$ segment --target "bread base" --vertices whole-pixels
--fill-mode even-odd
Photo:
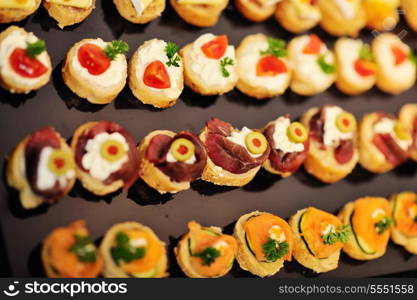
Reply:
[[[300,219],[304,213],[308,209],[303,209],[296,212],[289,220],[289,224],[292,230],[293,235],[294,247],[292,255],[301,265],[318,273],[328,272],[337,268],[341,250],[335,252],[327,258],[321,259],[317,258],[310,253],[305,244],[299,231],[299,225]]]
[[[405,12],[405,18],[409,26],[415,31],[417,31],[417,2],[413,0],[401,0],[401,4],[402,8]]]
[[[151,187],[156,190],[161,194],[170,193],[175,193],[186,190],[190,188],[190,182],[174,182],[158,168],[146,158],[146,153],[150,142],[154,136],[161,134],[173,137],[176,135],[174,132],[165,130],[158,130],[150,133],[143,139],[138,147],[140,165],[139,170],[139,175],[141,179]]]
[[[153,0],[147,8],[143,11],[142,15],[139,16],[136,11],[135,8],[130,0],[113,0],[113,4],[114,3],[120,15],[125,19],[133,23],[139,24],[143,24],[148,23],[153,20],[159,17],[165,9],[166,3],[165,5],[165,0]]]
[[[416,117],[417,119],[417,104],[405,104],[401,109],[398,117],[399,121],[409,128],[412,132],[414,125],[414,121]],[[417,161],[417,149],[416,147],[412,147],[412,149],[410,153],[410,157],[415,161]]]
[[[62,29],[67,26],[71,26],[72,25],[77,24],[85,20],[92,12],[95,8],[95,4],[96,0],[92,0],[91,6],[87,8],[78,8],[60,4],[53,3],[46,1],[43,2],[43,6],[44,6],[50,16],[58,22],[58,26]]]
[[[277,8],[275,14],[275,18],[280,24],[283,27],[288,31],[292,33],[297,34],[302,33],[316,26],[319,22],[319,21],[300,18],[298,14],[297,9],[291,2],[291,0],[283,0],[277,4]]]
[[[165,245],[156,235],[151,228],[148,227],[136,222],[125,222],[123,223],[115,224],[107,231],[101,243],[99,250],[105,262],[104,266],[103,275],[106,278],[128,278],[133,277],[123,271],[114,261],[111,254],[111,249],[113,246],[115,237],[119,231],[127,230],[132,229],[137,229],[149,232],[152,235],[162,244],[164,245],[164,252],[159,261],[157,265],[157,271],[153,278],[161,278],[166,277],[170,274],[167,273],[168,264],[168,260],[166,252]]]
[[[274,13],[276,9],[276,5],[269,6],[265,7],[260,6],[259,4],[251,0],[235,0],[235,6],[244,17],[249,20],[253,22],[262,22],[266,20],[271,17]]]
[[[203,5],[187,4],[180,4],[175,0],[170,0],[170,4],[181,18],[186,22],[192,25],[200,27],[211,27],[217,24],[220,15],[223,10],[227,7],[229,0],[222,0],[222,3],[218,5],[211,5],[207,6]]]

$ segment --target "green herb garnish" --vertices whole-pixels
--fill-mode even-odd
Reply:
[[[263,51],[260,51],[260,54],[263,55],[272,55],[277,57],[279,57],[277,58],[286,56],[286,50],[285,45],[286,47],[286,43],[284,40],[273,38],[268,37],[267,39],[268,43],[269,46],[267,50]]]
[[[343,243],[345,243],[349,240],[350,236],[352,233],[350,225],[344,225],[338,227],[335,232],[329,232],[328,234],[322,235],[323,243],[327,245],[331,245],[339,241]]]
[[[414,216],[413,220],[415,220],[413,221],[417,223],[417,216]]]
[[[179,48],[176,44],[172,42],[168,42],[165,48],[165,51],[167,56],[169,60],[166,64],[168,66],[172,66],[179,67],[179,64],[180,58],[177,54]]]
[[[360,60],[373,61],[373,56],[370,48],[369,45],[365,44],[361,47],[359,54],[359,58]]]
[[[223,77],[227,77],[226,78],[230,76],[230,72],[225,68],[228,66],[233,66],[234,64],[234,60],[229,57],[226,57],[220,61],[220,64]]]
[[[393,221],[389,218],[385,216],[381,219],[381,220],[374,224],[374,225],[377,230],[378,234],[382,234],[391,226],[392,222]]]
[[[411,61],[416,65],[417,65],[417,58],[413,51],[411,50],[409,53],[408,57],[410,60]]]
[[[91,239],[88,235],[86,236],[82,236],[78,234],[75,234],[75,242],[69,249],[70,252],[74,252],[77,256],[80,261],[83,262],[88,263],[92,263],[96,261],[96,248]]]
[[[289,250],[289,244],[286,242],[280,242],[270,238],[269,239],[263,246],[263,251],[267,260],[273,262],[281,258],[287,254]]]
[[[27,46],[26,51],[25,49],[27,55],[32,58],[36,58],[36,56],[40,55],[46,48],[45,42],[42,40],[38,39],[36,42],[32,43],[27,42]]]
[[[204,250],[203,251],[192,254],[192,256],[197,257],[199,257],[202,261],[202,265],[205,266],[210,266],[216,259],[217,258],[221,256],[221,254],[219,250],[213,247],[209,247]]]
[[[120,40],[116,40],[111,42],[104,48],[104,51],[105,55],[109,57],[112,60],[114,60],[118,54],[124,54],[129,51],[129,45],[125,42]]]
[[[325,55],[322,55],[318,57],[317,62],[319,65],[322,71],[326,74],[331,74],[335,72],[336,70],[335,66],[326,62],[325,59]]]
[[[126,263],[129,263],[135,260],[143,258],[145,255],[146,251],[144,247],[139,247],[137,248],[130,245],[129,241],[129,237],[123,232],[118,232],[116,236],[116,246],[111,249],[111,254],[114,260],[118,263],[122,261]]]

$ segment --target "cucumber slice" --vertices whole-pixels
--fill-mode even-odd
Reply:
[[[188,246],[189,254],[191,257],[194,252],[195,247],[195,245],[196,247],[194,239],[189,238],[188,241]],[[205,232],[212,236],[220,236],[221,234],[212,230],[209,228],[202,228]]]
[[[132,276],[136,278],[152,278],[156,275],[157,271],[157,268],[154,268],[150,270],[145,272],[139,273],[132,273]]]
[[[312,250],[309,246],[306,240],[303,235],[303,229],[302,231],[303,225],[303,220],[305,220],[306,211],[301,216],[299,220],[299,222],[298,227],[301,238],[305,245],[308,251],[312,256],[316,256]]]
[[[255,253],[254,252],[251,244],[248,238],[247,237],[246,232],[245,235],[245,241],[249,250],[254,257],[256,257]]]
[[[352,224],[352,220],[353,214],[352,212],[349,218],[349,222],[352,229],[352,232],[355,238],[355,240],[362,252],[369,255],[372,255],[376,253],[376,250],[375,250],[371,247],[361,238],[356,234],[354,228]]]

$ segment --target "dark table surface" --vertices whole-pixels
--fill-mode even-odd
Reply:
[[[105,40],[123,39],[132,46],[129,55],[146,40],[156,38],[174,41],[182,46],[206,32],[229,34],[230,43],[237,45],[245,35],[261,32],[289,40],[293,35],[283,31],[273,19],[257,25],[243,19],[231,5],[224,13],[218,25],[208,29],[198,29],[183,22],[168,5],[162,17],[147,25],[133,25],[121,18],[110,0],[98,1],[97,7],[89,19],[79,25],[63,30],[59,30],[43,8],[20,24],[46,41],[54,66],[52,79],[47,86],[37,92],[21,96],[0,92],[0,157],[4,158],[21,139],[39,127],[53,125],[65,138],[70,138],[74,130],[84,122],[94,120],[114,120],[127,128],[138,142],[150,131],[161,129],[199,131],[209,117],[219,117],[237,126],[262,127],[269,121],[284,113],[290,113],[297,118],[310,107],[329,103],[339,105],[352,112],[358,117],[373,111],[397,112],[402,104],[417,101],[417,87],[399,96],[388,96],[375,89],[361,96],[347,97],[331,87],[326,93],[310,98],[300,97],[290,92],[266,101],[257,101],[249,98],[236,91],[217,97],[201,97],[186,89],[175,107],[165,110],[154,109],[135,100],[127,87],[113,103],[106,106],[90,105],[75,96],[64,86],[60,73],[63,57],[72,45],[83,38],[101,37]],[[170,252],[170,273],[174,276],[184,276],[176,264],[172,252],[177,240],[186,229],[186,223],[193,219],[205,225],[213,225],[225,227],[226,232],[231,233],[234,223],[239,216],[253,210],[267,211],[287,218],[297,210],[312,205],[334,213],[347,202],[364,195],[387,196],[394,192],[413,189],[417,181],[417,164],[409,162],[395,170],[383,175],[373,175],[358,167],[346,179],[331,185],[322,184],[301,170],[286,180],[262,171],[256,177],[254,181],[242,188],[219,187],[200,181],[195,182],[190,190],[174,196],[161,196],[141,182],[137,182],[128,193],[118,193],[105,197],[96,197],[85,191],[78,183],[69,196],[54,205],[30,211],[23,211],[18,202],[17,193],[6,186],[4,176],[6,160],[0,162],[4,177],[0,184],[0,223],[2,231],[0,238],[4,243],[0,244],[0,276],[43,276],[40,260],[40,250],[42,239],[54,228],[81,218],[87,220],[92,236],[98,240],[113,223],[131,220],[141,222],[153,228],[168,245]],[[339,269],[319,276],[326,277],[353,277],[378,276],[417,269],[417,257],[408,254],[400,247],[390,244],[384,257],[371,262],[357,262],[342,254]],[[276,277],[297,277],[314,275],[295,262],[290,262]],[[395,31],[402,34],[410,45],[417,49],[417,35],[401,24]],[[230,276],[250,276],[239,269],[236,262]],[[335,40],[320,30],[314,30],[330,44]],[[371,32],[365,30],[361,37],[367,40],[373,37]],[[416,276],[415,272],[405,272],[403,276]],[[5,248],[6,254],[2,255],[1,245]],[[0,30],[6,29],[7,25],[1,25]]]

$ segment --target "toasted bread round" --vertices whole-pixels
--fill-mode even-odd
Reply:
[[[105,184],[101,181],[93,177],[87,172],[83,171],[76,163],[76,176],[80,181],[83,187],[95,194],[100,196],[109,194],[114,192],[120,189],[124,186],[124,182],[120,179],[115,181],[108,185]],[[71,142],[71,147],[74,153],[76,153],[79,137],[85,132],[96,125],[99,122],[87,122],[79,127],[74,133]]]
[[[202,174],[201,179],[205,180],[214,184],[224,186],[234,186],[238,187],[243,186],[250,182],[255,176],[261,167],[261,166],[252,169],[245,173],[241,174],[235,174],[228,171],[214,164],[208,155],[207,158],[207,163]],[[200,140],[205,144],[206,137],[207,133],[207,129],[205,127],[200,136]]]
[[[8,185],[14,188],[19,191],[20,197],[20,201],[23,208],[28,209],[33,209],[39,206],[45,202],[44,198],[34,193],[28,181],[27,180],[25,171],[22,167],[25,161],[25,152],[26,146],[31,136],[28,136],[19,143],[12,152],[9,158],[7,166],[7,181]],[[68,153],[72,158],[73,154],[71,149],[60,135],[59,138],[62,150]],[[69,181],[65,189],[63,194],[67,194],[71,190],[75,183],[76,177],[75,177]]]
[[[310,139],[309,153],[304,163],[306,171],[323,182],[328,183],[333,183],[342,179],[352,172],[359,159],[359,152],[357,146],[356,135],[353,140],[355,149],[352,159],[347,163],[342,165],[337,162],[334,156],[334,149],[330,147],[326,147],[323,151],[319,142],[314,139]],[[302,118],[302,122],[308,129],[310,120],[318,111],[318,108],[312,108],[305,112]]]
[[[375,30],[379,32],[385,31],[389,31],[395,28],[395,27],[399,21],[399,15],[397,11],[397,6],[396,1],[374,0],[364,0],[363,4],[367,18],[367,22],[366,26],[371,30]],[[398,5],[401,3],[398,1]]]
[[[300,219],[304,213],[308,209],[297,210],[297,213],[290,217],[289,222],[288,222],[292,230],[293,235],[294,247],[292,255],[300,264],[318,273],[328,272],[337,268],[339,260],[340,254],[340,250],[335,252],[328,257],[323,259],[320,259],[312,255],[307,248],[305,243],[302,238],[299,228]]]
[[[412,133],[415,128],[414,124],[417,117],[417,104],[413,104],[409,103],[411,104],[406,104],[402,106],[401,110],[400,110],[398,118],[401,123],[408,127],[408,128]],[[414,146],[411,147],[410,157],[414,160],[417,161],[417,152],[416,141],[414,141]]]
[[[175,79],[179,90],[177,95],[170,96],[166,94],[161,91],[151,88],[147,86],[143,83],[143,79],[138,77],[138,66],[140,58],[140,51],[145,48],[148,44],[154,40],[145,42],[142,46],[141,45],[138,49],[133,55],[129,62],[129,72],[128,83],[130,88],[137,99],[143,103],[152,105],[158,108],[166,108],[175,105],[177,101],[180,94],[184,87],[184,80],[181,71],[181,77]],[[180,61],[178,61],[179,67],[183,71],[183,67],[182,58],[178,55],[180,57]],[[172,68],[178,68],[173,66]]]
[[[44,65],[48,69],[47,72],[42,75],[34,80],[30,79],[29,83],[26,78],[13,74],[12,76],[5,71],[5,70],[10,68],[10,66],[4,66],[4,70],[0,70],[0,86],[12,93],[28,93],[35,90],[38,90],[49,82],[51,76],[52,68],[51,60],[47,51],[45,50],[37,57]],[[11,26],[7,28],[7,29],[0,33],[0,46],[3,41],[16,31],[24,35],[32,33],[27,33],[24,29],[17,26]]]
[[[239,79],[236,86],[240,91],[249,96],[259,99],[264,99],[283,94],[289,86],[291,77],[291,71],[285,56],[279,59],[284,62],[287,67],[287,74],[280,74],[277,76],[286,76],[281,84],[277,84],[271,87],[257,84],[252,80],[256,73],[256,65],[253,66],[253,70],[249,73],[247,68],[245,67],[248,63],[246,55],[252,56],[256,59],[259,54],[251,49],[257,44],[267,43],[267,37],[262,34],[253,34],[255,35],[250,35],[244,38],[236,51],[236,56],[238,68],[238,75]],[[261,77],[267,80],[272,79],[268,77]],[[251,68],[253,63],[251,61]]]
[[[176,193],[190,188],[190,182],[177,182],[173,181],[151,162],[146,158],[146,152],[150,142],[154,136],[161,134],[166,135],[173,137],[176,135],[174,132],[165,130],[158,130],[150,133],[142,140],[137,149],[138,149],[140,161],[139,176],[143,180],[150,186],[162,194],[167,193]]]
[[[138,15],[133,4],[131,0],[113,0],[116,7],[121,16],[127,20],[133,23],[140,24],[144,24],[149,22],[159,17],[165,9],[166,4],[166,0],[153,0],[149,5],[143,12],[141,15]]]
[[[291,1],[292,0],[283,0],[277,4],[277,8],[275,13],[275,17],[282,27],[284,27],[288,31],[297,34],[304,32],[316,26],[319,22],[321,17],[317,19],[313,18],[301,18],[297,10],[297,9]],[[321,15],[319,10],[316,12]]]
[[[218,5],[212,5],[190,4],[184,4],[178,3],[178,0],[170,0],[171,5],[180,17],[186,22],[192,25],[200,27],[211,27],[216,25],[223,10],[228,6],[229,0],[224,0]]]
[[[357,238],[352,236],[348,241],[344,244],[343,251],[347,254],[352,258],[358,260],[372,260],[380,257],[384,255],[386,251],[386,247],[382,250],[377,251],[373,254],[367,254],[362,251],[357,242]],[[344,225],[351,225],[350,219],[354,209],[354,202],[348,202],[339,213],[338,216],[341,220]],[[365,197],[356,200],[371,198],[374,197]]]
[[[238,249],[236,258],[241,268],[251,273],[260,277],[268,277],[273,275],[277,273],[284,265],[284,259],[279,259],[274,262],[259,262],[248,247],[246,240],[246,234],[243,226],[247,220],[254,216],[265,214],[269,214],[265,212],[253,211],[242,216],[238,219],[235,225],[233,234],[236,239],[238,243]]]
[[[247,19],[253,22],[262,22],[271,17],[274,13],[276,9],[276,4],[268,6],[262,6],[257,3],[257,2],[250,0],[235,0],[235,3],[234,1],[236,7],[243,16]]]
[[[42,1],[43,0],[34,0],[34,6],[29,9],[4,8],[0,8],[0,23],[3,23],[18,22],[24,19],[35,12],[39,7]]]
[[[151,228],[148,227],[137,222],[126,222],[113,225],[106,233],[102,241],[99,249],[101,254],[104,259],[105,263],[103,272],[103,276],[107,278],[128,278],[133,276],[123,271],[117,264],[113,259],[111,252],[113,246],[116,238],[117,233],[124,230],[136,229],[146,231],[152,235],[163,245],[164,251],[156,267],[155,273],[153,274],[152,278],[161,278],[166,277],[170,274],[167,273],[168,264],[168,260],[164,242],[161,241]]]
[[[405,13],[405,18],[409,26],[415,31],[417,31],[417,2],[412,0],[401,0],[401,6]]]
[[[413,192],[402,192],[398,194],[393,194],[390,198],[390,202],[393,213],[393,225],[391,229],[391,240],[396,244],[402,246],[409,252],[413,254],[417,254],[417,236],[408,236],[404,234],[397,228],[396,221],[395,211],[397,203],[396,202],[398,197],[405,194],[410,196],[417,197],[415,193]]]
[[[354,15],[351,19],[346,17],[334,1],[323,0],[319,0],[319,6],[321,11],[322,17],[320,21],[320,25],[324,30],[333,35],[339,36],[343,36],[347,35],[353,37],[357,37],[361,29],[365,27],[366,23],[366,15],[362,5],[362,0],[355,0],[357,3],[357,10]]]
[[[62,70],[62,74],[65,84],[78,96],[94,104],[107,104],[113,101],[122,90],[126,84],[127,72],[127,62],[124,54],[122,57],[123,70],[119,70],[122,75],[123,73],[123,79],[115,86],[103,86],[99,87],[93,80],[87,80],[79,75],[72,63],[73,59],[77,59],[77,52],[80,46],[91,41],[96,41],[93,39],[84,39],[76,44],[68,51]]]
[[[397,44],[405,49],[402,50],[408,53],[411,51],[410,47],[401,41],[400,37],[392,33],[384,33],[377,36],[372,42],[372,52],[378,67],[377,78],[376,84],[379,89],[387,93],[396,95],[412,88],[416,81],[416,77],[417,73],[416,66],[410,59],[407,59],[398,66],[395,65],[394,60],[387,60],[387,53],[393,55],[391,47],[387,49],[387,47]]]
[[[230,264],[227,268],[223,270],[223,272],[215,276],[209,276],[211,277],[204,276],[197,272],[191,263],[190,258],[191,258],[190,253],[189,236],[191,235],[187,231],[181,238],[177,245],[174,249],[175,256],[178,264],[183,272],[190,278],[217,278],[225,276],[232,269],[233,263]],[[219,227],[211,226],[209,227],[204,227],[211,231],[220,235],[222,234],[222,229]]]
[[[62,29],[66,26],[70,26],[79,23],[83,21],[91,14],[95,7],[96,0],[92,0],[91,5],[87,8],[81,8],[73,7],[66,5],[59,4],[53,3],[47,1],[43,1],[43,5],[47,11],[49,15],[53,18],[58,22],[58,26]]]
[[[181,49],[180,53],[183,59],[184,65],[184,82],[191,90],[204,96],[216,95],[220,95],[228,92],[232,90],[235,86],[238,80],[237,69],[236,63],[231,67],[230,76],[232,78],[227,78],[227,84],[220,86],[209,86],[204,82],[200,79],[199,75],[192,70],[192,66],[195,62],[190,58],[190,53],[192,50],[193,43],[187,45]],[[220,61],[219,63],[219,69],[220,67]]]
[[[362,167],[374,173],[383,173],[387,172],[391,170],[395,167],[392,163],[390,163],[374,144],[372,141],[373,140],[374,132],[373,125],[377,122],[379,118],[378,113],[371,113],[364,116],[361,121],[359,125],[359,145],[360,157],[359,162]]]

